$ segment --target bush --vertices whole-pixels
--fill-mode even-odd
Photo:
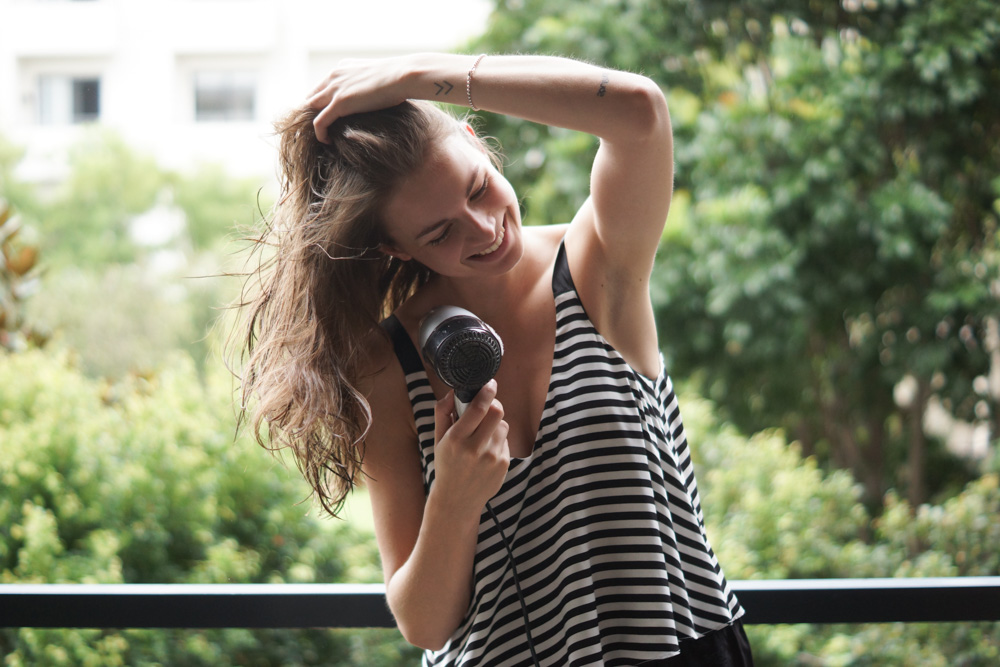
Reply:
[[[289,583],[378,581],[377,554],[371,535],[348,524],[319,518],[306,499],[307,488],[294,470],[285,468],[247,438],[234,439],[229,379],[215,372],[202,384],[190,359],[179,354],[156,373],[113,383],[89,379],[71,365],[68,356],[34,350],[19,354],[0,354],[0,583]],[[365,664],[367,654],[377,650],[382,665],[414,657],[396,631],[361,632],[309,630],[133,631],[10,629],[0,631],[0,649],[8,665],[223,664]]]
[[[1000,575],[1000,475],[988,474],[968,485],[960,494],[938,505],[911,506],[892,492],[886,496],[884,513],[872,518],[862,502],[863,491],[847,471],[823,472],[812,458],[803,458],[778,430],[745,438],[729,425],[717,423],[711,403],[692,395],[682,398],[687,432],[695,458],[708,533],[729,579],[840,578],[984,576]],[[1000,623],[901,624],[748,626],[757,665],[789,666],[964,665],[995,665],[1000,657]]]

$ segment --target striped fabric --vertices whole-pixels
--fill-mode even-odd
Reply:
[[[697,637],[730,624],[744,613],[726,581],[706,537],[692,463],[672,383],[663,370],[655,381],[635,372],[591,325],[572,283],[562,247],[552,276],[557,318],[555,352],[547,398],[533,453],[528,458],[514,459],[500,492],[490,501],[517,561],[512,564],[489,511],[482,512],[474,571],[474,591],[468,614],[442,650],[424,653],[424,665],[480,665],[496,667],[532,664],[523,613],[514,584],[514,566],[524,594],[531,637],[541,665],[632,665],[678,653],[678,640]],[[386,321],[405,372],[420,442],[425,488],[434,482],[434,397],[416,349],[397,321]]]

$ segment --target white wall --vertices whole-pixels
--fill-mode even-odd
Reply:
[[[28,150],[19,176],[40,183],[57,181],[65,171],[65,153],[84,126],[40,124],[38,116],[38,77],[45,75],[101,76],[100,123],[118,131],[137,148],[151,153],[167,168],[186,169],[201,161],[221,162],[235,175],[271,176],[275,157],[270,136],[272,120],[299,102],[335,61],[348,56],[380,56],[424,50],[454,50],[484,29],[491,4],[488,0],[47,0],[0,0],[0,135]],[[255,114],[253,121],[194,121],[193,75],[204,69],[253,71],[258,81]]]

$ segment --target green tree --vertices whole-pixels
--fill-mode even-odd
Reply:
[[[964,421],[988,419],[997,434],[997,394],[979,394],[973,380],[989,375],[989,326],[996,319],[1000,254],[996,232],[1000,182],[1000,9],[988,0],[959,3],[922,2],[760,3],[618,1],[586,3],[501,2],[476,50],[562,53],[648,74],[668,89],[677,140],[677,206],[668,225],[655,278],[661,341],[675,375],[699,377],[705,390],[747,433],[781,425],[810,451],[854,472],[874,504],[888,487],[905,487],[912,504],[959,487],[968,474],[922,431],[925,409],[934,394]],[[585,171],[597,144],[560,132],[490,116],[486,123],[512,156],[506,173],[525,196],[526,219],[541,222],[565,220],[586,190]],[[908,403],[896,402],[893,391],[904,379],[916,386]]]
[[[210,331],[219,315],[219,306],[231,301],[236,285],[220,279],[227,270],[227,244],[269,204],[255,180],[231,178],[219,167],[206,164],[189,173],[170,173],[128,146],[116,133],[94,128],[72,148],[67,180],[43,198],[31,184],[18,180],[14,174],[23,153],[0,139],[0,195],[22,205],[3,228],[5,304],[17,302],[17,312],[0,327],[26,321],[36,325],[26,336],[41,340],[41,331],[51,332],[61,344],[74,350],[84,371],[96,376],[120,377],[131,371],[147,371],[162,363],[174,349],[187,349],[203,368],[215,343]],[[29,274],[15,275],[37,257],[40,247],[42,260]],[[25,336],[10,334],[11,341]],[[29,290],[35,297],[25,302]]]
[[[153,159],[130,148],[122,138],[109,130],[98,127],[88,131],[69,153],[69,175],[47,206],[40,224],[44,237],[47,260],[54,266],[96,267],[114,263],[128,263],[137,260],[138,250],[130,235],[129,224],[135,216],[148,210],[154,205],[165,183],[166,175]]]
[[[225,172],[221,166],[213,164],[203,164],[190,173],[177,174],[171,178],[174,202],[185,214],[187,236],[195,252],[218,250],[217,246],[232,239],[240,228],[250,228],[270,207],[268,194],[262,192],[262,185],[258,178],[235,178]]]
[[[4,198],[10,207],[17,211],[28,220],[32,222],[39,218],[38,212],[40,205],[33,188],[17,177],[16,171],[24,156],[25,151],[19,146],[11,142],[7,137],[0,135],[0,197]]]

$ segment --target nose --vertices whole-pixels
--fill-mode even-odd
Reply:
[[[468,224],[469,236],[479,240],[485,240],[492,241],[496,235],[496,226],[494,217],[484,210],[479,208],[472,208],[467,209],[465,218]]]

